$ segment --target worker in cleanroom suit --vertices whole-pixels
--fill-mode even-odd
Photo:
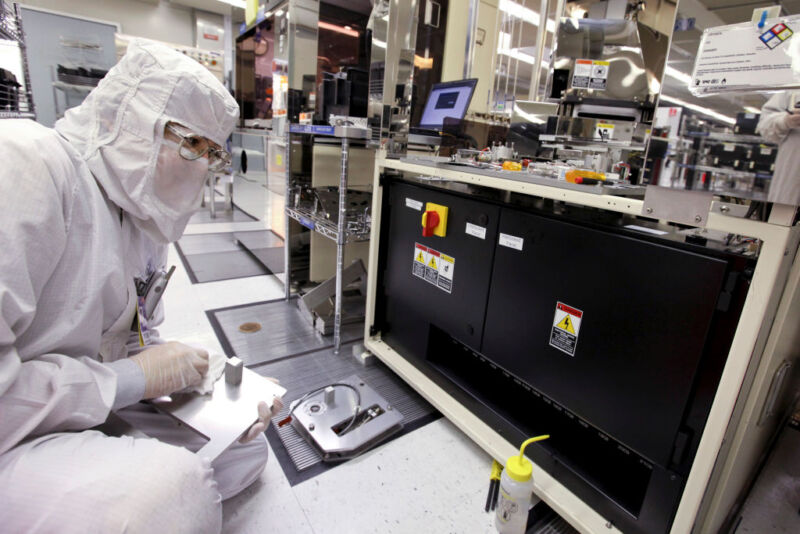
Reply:
[[[208,368],[208,354],[202,350],[156,339],[161,310],[149,317],[136,306],[142,283],[165,265],[166,243],[176,240],[199,205],[207,170],[224,164],[227,155],[221,148],[234,126],[239,106],[212,74],[195,61],[164,46],[135,40],[125,55],[78,108],[71,109],[51,130],[31,121],[0,121],[0,416],[0,532],[218,532],[221,527],[221,501],[242,490],[260,475],[266,462],[267,446],[263,433],[271,414],[265,402],[253,407],[255,425],[212,465],[193,453],[203,445],[203,438],[137,402],[199,385]],[[126,413],[142,437],[120,436],[92,428],[105,423],[111,412]]]
[[[763,107],[757,130],[765,139],[779,145],[775,166],[768,193],[768,202],[792,205],[800,205],[800,107],[796,106],[800,100],[800,92],[782,92],[772,96]]]

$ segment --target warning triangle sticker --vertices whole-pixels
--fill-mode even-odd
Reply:
[[[417,256],[416,261],[417,261],[424,264],[425,262],[422,252],[419,252]]]
[[[428,266],[434,269],[438,269],[434,257],[431,257]]]
[[[575,331],[573,325],[570,315],[565,315],[563,319],[556,325],[556,327],[563,330],[575,335]]]

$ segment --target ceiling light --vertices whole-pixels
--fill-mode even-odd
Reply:
[[[242,9],[246,9],[246,1],[244,0],[217,0],[219,1],[226,4]]]
[[[352,30],[349,26],[345,27],[321,21],[318,21],[318,27],[340,33],[353,37],[358,38],[359,34],[356,30]]]
[[[662,94],[659,99],[679,105],[697,112],[717,119],[728,124],[732,125],[736,124],[736,120],[730,117],[717,112],[708,108],[704,107]]]
[[[510,0],[500,0],[499,7],[500,10],[512,16],[523,20],[539,28],[540,18],[538,13],[517,3]],[[547,32],[555,32],[555,21],[548,19],[546,25]]]
[[[670,66],[666,66],[665,74],[686,84],[687,88],[691,83],[692,79],[691,76]]]

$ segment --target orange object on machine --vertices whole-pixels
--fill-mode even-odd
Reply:
[[[425,206],[425,211],[422,216],[423,237],[429,237],[434,236],[445,237],[447,224],[448,212],[448,207],[429,202]]]
[[[522,169],[522,164],[518,162],[508,160],[503,162],[502,167],[503,170],[514,171],[521,171]]]
[[[595,183],[599,181],[605,181],[605,174],[586,170],[575,169],[567,172],[565,176],[565,181],[572,183]]]

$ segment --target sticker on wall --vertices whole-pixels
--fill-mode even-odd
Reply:
[[[452,292],[454,272],[455,258],[449,256],[429,247],[415,243],[412,266],[412,274],[417,277],[448,293]]]
[[[560,302],[557,302],[549,344],[553,347],[571,356],[574,356],[578,339],[583,313],[582,311]]]

